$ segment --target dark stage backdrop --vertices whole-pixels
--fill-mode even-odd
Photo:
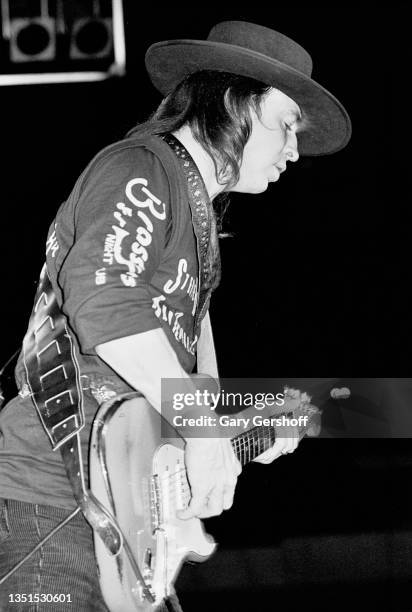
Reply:
[[[2,228],[1,241],[2,281],[0,358],[4,360],[19,343],[31,306],[33,291],[43,258],[45,237],[58,205],[65,199],[82,168],[101,147],[123,136],[130,126],[146,117],[160,101],[144,70],[144,53],[150,43],[170,38],[203,38],[216,21],[239,18],[274,27],[298,40],[314,56],[314,77],[344,102],[353,120],[353,139],[345,150],[329,157],[302,159],[262,196],[234,195],[227,223],[237,236],[222,243],[223,281],[214,301],[213,316],[222,372],[225,376],[320,375],[406,375],[409,370],[409,218],[407,205],[406,128],[408,123],[407,76],[409,71],[408,58],[406,3],[394,3],[382,9],[377,3],[341,3],[319,2],[285,4],[272,8],[220,10],[209,8],[200,18],[194,10],[148,7],[143,15],[138,2],[126,1],[128,77],[103,83],[7,87],[1,88],[2,130]]]
[[[170,38],[204,38],[214,23],[227,19],[242,19],[273,27],[299,41],[313,55],[314,78],[331,90],[345,105],[353,120],[353,138],[345,150],[329,157],[302,159],[262,196],[233,195],[226,226],[236,235],[222,243],[223,279],[213,301],[212,313],[221,372],[223,376],[266,377],[352,377],[407,376],[411,370],[410,273],[409,153],[406,132],[409,127],[410,25],[406,2],[306,2],[258,3],[259,7],[214,8],[208,5],[174,3],[165,6],[125,0],[128,70],[126,78],[101,83],[1,88],[1,298],[0,360],[4,361],[19,345],[31,310],[35,286],[44,257],[44,240],[57,207],[67,197],[79,173],[98,149],[123,136],[134,123],[145,118],[161,100],[144,71],[144,52],[151,43]],[[306,440],[296,454],[269,467],[253,466],[246,470],[238,491],[235,509],[208,525],[222,543],[222,550],[248,549],[238,562],[233,555],[217,557],[241,564],[226,582],[221,572],[221,589],[236,577],[262,576],[260,568],[277,559],[282,570],[264,575],[256,585],[270,590],[282,574],[284,587],[295,576],[295,585],[328,584],[332,590],[338,582],[356,583],[353,572],[376,593],[385,592],[371,609],[409,610],[392,599],[412,577],[410,539],[406,538],[399,549],[385,537],[390,533],[410,533],[411,500],[408,491],[412,456],[408,441],[356,441]],[[322,559],[311,565],[309,538],[327,537]],[[282,557],[266,553],[261,567],[250,551],[266,549],[280,552],[294,540]],[[317,595],[306,590],[307,609],[322,609]],[[351,549],[351,541],[361,533],[367,540]],[[205,568],[205,590],[209,593],[212,581]]]

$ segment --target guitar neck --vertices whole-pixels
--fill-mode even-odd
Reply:
[[[245,431],[231,439],[231,443],[236,455],[242,466],[245,465],[273,446],[278,434],[274,426],[257,426]],[[303,438],[312,424],[313,419],[315,415],[319,415],[319,411],[311,405],[311,409],[308,415],[308,420],[306,426],[298,428],[298,432],[299,440]]]

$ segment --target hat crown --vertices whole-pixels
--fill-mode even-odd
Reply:
[[[225,21],[214,26],[210,32],[207,40],[211,42],[221,43],[239,46],[265,55],[277,61],[281,62],[310,77],[312,72],[312,61],[311,57],[304,48],[288,37],[274,30],[259,25],[246,22],[236,21]]]

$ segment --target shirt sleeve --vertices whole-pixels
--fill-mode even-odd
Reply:
[[[170,218],[170,193],[168,179],[161,163],[155,155],[140,146],[112,153],[100,160],[87,173],[74,206],[63,214],[71,213],[75,236],[74,241],[58,272],[57,279],[62,292],[63,302],[62,309],[78,339],[82,353],[94,354],[96,345],[114,339],[161,327],[152,307],[152,300],[149,288],[150,282],[161,261],[166,244],[168,222]]]

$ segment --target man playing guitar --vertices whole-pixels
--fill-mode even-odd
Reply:
[[[160,412],[162,379],[183,379],[187,391],[196,391],[198,382],[192,375],[195,369],[218,380],[209,313],[210,296],[221,278],[218,239],[220,221],[219,202],[228,192],[262,193],[301,155],[329,154],[344,148],[351,136],[350,120],[344,108],[330,93],[311,79],[312,58],[300,45],[272,29],[243,22],[224,22],[214,27],[206,41],[166,41],[150,46],[145,63],[153,84],[165,98],[151,118],[136,127],[121,141],[102,150],[83,171],[67,201],[61,206],[51,226],[46,244],[46,259],[33,312],[15,373],[20,393],[3,407],[0,419],[0,576],[8,576],[1,588],[0,609],[60,611],[62,604],[43,600],[42,593],[67,594],[77,610],[108,610],[99,589],[90,524],[116,546],[116,530],[108,519],[104,526],[95,519],[100,509],[88,492],[88,446],[93,419],[100,403],[124,392],[137,390]],[[212,517],[231,507],[241,467],[228,437],[186,439],[185,462],[191,493],[190,504],[179,512],[179,519]],[[281,438],[255,460],[266,463],[296,449],[298,436]],[[68,522],[14,571],[9,571],[69,516]],[[38,594],[37,598],[10,602],[10,594]],[[173,596],[155,609],[180,609]],[[145,437],[145,431],[135,431],[136,438]]]

